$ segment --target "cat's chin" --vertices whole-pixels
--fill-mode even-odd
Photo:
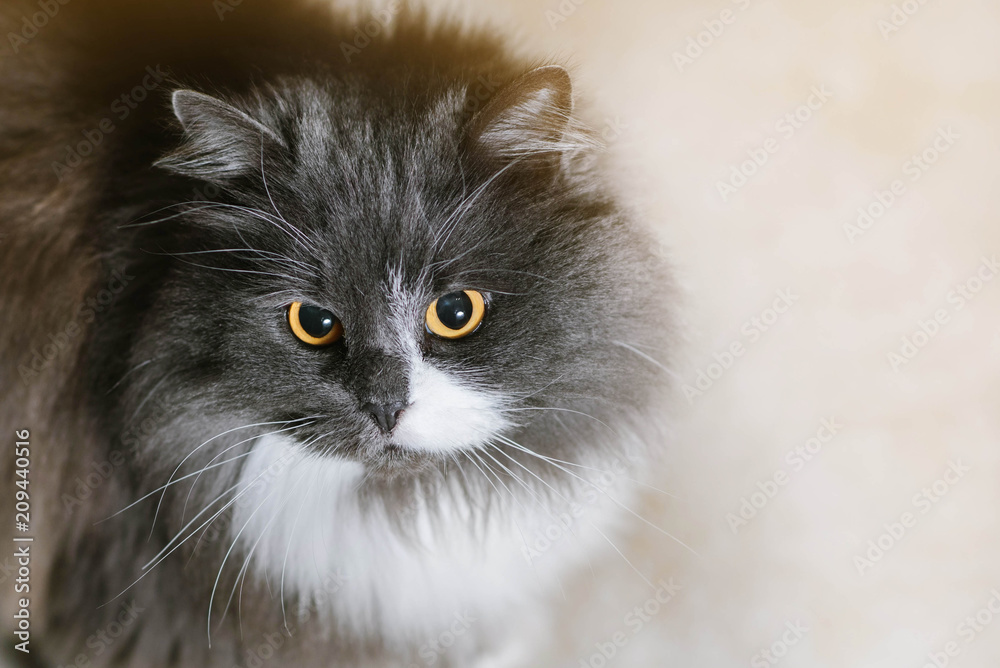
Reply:
[[[357,458],[373,478],[388,480],[425,473],[439,466],[445,458],[439,453],[426,451],[391,443],[384,443],[366,448],[357,453]]]

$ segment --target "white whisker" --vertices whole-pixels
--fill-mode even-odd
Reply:
[[[613,502],[620,507],[643,522],[674,541],[697,556],[701,556],[695,550],[682,541],[663,529],[640,515],[620,502],[599,486],[577,475],[556,462],[517,443],[508,438],[498,435],[496,437],[505,443],[525,453],[547,462],[571,476],[589,485],[606,496]]]
[[[264,422],[245,425],[227,430],[210,438],[195,448],[184,457],[170,475],[158,502],[152,523],[150,533],[151,537],[164,497],[166,490],[174,476],[187,460],[203,447],[216,439],[236,431],[249,428],[279,424],[288,424],[312,418],[298,418],[293,420]]]
[[[236,590],[237,584],[239,584],[240,594],[238,606],[238,612],[241,640],[243,637],[241,607],[243,584],[245,584],[247,573],[249,569],[249,564],[258,545],[274,521],[292,498],[293,494],[290,491],[263,528],[259,536],[250,549],[236,578],[229,598],[220,621],[220,625],[225,618]],[[306,470],[299,477],[296,482],[292,487],[293,492],[298,484],[306,474]],[[242,584],[239,582],[242,574]]]
[[[297,238],[297,242],[316,253],[317,250],[309,238],[305,236],[303,232],[287,221],[278,209],[271,195],[267,181],[264,166],[264,152],[263,131],[261,134],[261,147],[260,158],[261,174],[264,188],[271,205],[278,217],[294,234],[293,238]],[[285,229],[280,226],[276,224],[281,229]]]
[[[312,421],[273,431],[258,435],[242,440],[226,448],[214,456],[207,464],[211,464],[219,457],[242,444],[271,435],[299,429],[313,425],[316,422]],[[196,479],[189,490],[182,508],[182,522],[186,512],[186,508],[192,492],[197,484],[198,480]],[[230,461],[247,456],[252,453],[252,449],[243,454],[226,461]],[[322,418],[326,416],[310,416],[304,419],[314,420]],[[206,467],[196,474],[200,477],[201,472],[211,467]],[[190,477],[190,474],[184,477]]]
[[[283,558],[280,578],[279,595],[284,629],[290,634],[291,632],[288,626],[286,612],[284,591],[285,573],[290,550],[295,533],[302,511],[315,483],[315,477],[310,480],[309,485],[306,491],[302,496],[302,500],[290,530],[289,538]]]
[[[614,344],[629,350],[637,355],[653,364],[674,379],[678,381],[682,380],[680,376],[659,361],[629,344],[619,341],[613,341]]]
[[[256,514],[270,498],[274,494],[273,490],[267,494],[250,515],[246,521],[237,533],[230,547],[227,551],[223,559],[213,586],[208,606],[207,623],[208,647],[211,648],[211,620],[212,608],[217,587],[227,560],[238,542],[240,536],[245,529]]]

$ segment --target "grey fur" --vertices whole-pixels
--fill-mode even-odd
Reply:
[[[362,461],[372,473],[361,492],[373,513],[387,513],[406,533],[405,510],[420,498],[432,508],[452,480],[478,511],[467,530],[496,518],[497,494],[468,463],[386,449],[361,402],[391,400],[403,392],[405,350],[387,323],[409,322],[424,355],[490,389],[517,398],[521,412],[509,438],[549,457],[605,461],[622,454],[621,433],[656,434],[666,377],[633,349],[663,358],[672,342],[668,275],[648,236],[621,208],[592,157],[595,143],[575,114],[566,70],[515,59],[492,36],[429,24],[407,9],[388,31],[347,62],[342,46],[355,39],[351,27],[320,8],[246,0],[220,24],[208,2],[100,2],[66,4],[52,25],[0,65],[0,310],[6,323],[0,335],[0,433],[31,429],[37,523],[35,618],[39,660],[65,665],[119,614],[118,602],[134,598],[144,611],[94,666],[238,666],[258,638],[282,627],[280,608],[260,582],[248,582],[241,621],[231,614],[207,646],[203,630],[212,582],[229,539],[190,541],[129,588],[192,515],[237,480],[243,458],[205,471],[186,504],[187,484],[175,485],[120,514],[114,513],[178,476],[249,451],[262,433],[285,428],[320,453]],[[273,665],[397,665],[416,659],[416,648],[389,648],[379,636],[360,638],[306,628],[282,643]],[[444,292],[469,287],[490,295],[488,318],[479,332],[459,342],[424,337],[421,306]],[[284,315],[291,289],[336,312],[347,332],[343,345],[313,350],[290,338]],[[146,66],[170,73],[74,166],[59,167],[109,112],[108,102],[150,76]],[[562,472],[515,448],[501,445],[508,456],[565,491],[574,487]],[[1,32],[15,31],[33,3],[9,2],[0,9]],[[482,627],[462,653],[442,660],[459,666],[495,641]],[[408,305],[391,301],[388,287],[396,278],[414,298]],[[3,458],[0,475],[11,481],[10,458]]]

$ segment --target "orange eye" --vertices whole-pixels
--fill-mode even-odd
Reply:
[[[320,307],[304,304],[300,302],[293,302],[290,306],[288,312],[288,319],[291,330],[298,339],[313,346],[328,346],[342,337],[343,327],[340,321],[329,311]]]
[[[447,339],[456,339],[464,337],[475,331],[482,323],[485,313],[485,301],[483,296],[480,292],[473,290],[464,290],[443,295],[430,304],[426,313],[426,324],[428,331],[439,337]]]

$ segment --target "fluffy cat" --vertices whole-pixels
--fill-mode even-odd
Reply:
[[[596,143],[575,112],[570,77],[561,66],[524,61],[486,31],[458,30],[396,5],[357,25],[316,4],[267,2],[80,2],[62,4],[32,33],[36,3],[5,3],[0,14],[10,46],[0,65],[0,305],[1,432],[13,442],[15,430],[30,431],[33,548],[31,665],[113,666],[470,666],[511,649],[509,635],[572,568],[607,541],[635,475],[658,443],[666,377],[657,362],[672,345],[668,274],[642,227],[631,220],[603,176]],[[587,511],[541,555],[528,540],[556,524],[576,502]],[[2,462],[5,501],[12,497],[12,456]],[[14,604],[3,598],[8,634]]]

